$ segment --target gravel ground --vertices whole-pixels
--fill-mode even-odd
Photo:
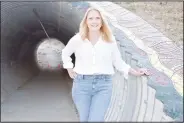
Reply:
[[[161,32],[167,37],[170,39],[183,49],[183,3],[181,2],[168,2],[164,1],[166,2],[115,2],[115,3],[132,12],[139,16]]]

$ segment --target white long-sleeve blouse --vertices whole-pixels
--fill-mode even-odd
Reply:
[[[130,67],[131,66],[127,64],[122,60],[121,55],[117,46],[117,44],[115,38],[112,39],[114,39],[112,43],[108,43],[102,40],[101,36],[95,45],[94,45],[87,39],[83,41],[79,34],[78,32],[77,34],[72,37],[62,51],[62,55],[63,67],[65,69],[69,68],[73,68],[74,71],[79,74],[89,75],[94,74],[115,74],[114,67],[119,71],[123,73],[125,78],[128,79],[128,74]],[[74,52],[75,56],[75,67],[74,64],[72,62],[71,56]]]

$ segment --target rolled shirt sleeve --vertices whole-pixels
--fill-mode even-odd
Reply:
[[[71,55],[75,52],[77,40],[77,36],[76,35],[74,36],[69,40],[67,44],[62,51],[62,58],[63,64],[63,68],[67,69],[68,68],[73,68],[74,67],[74,63],[73,65]]]
[[[129,69],[132,67],[130,65],[126,64],[124,60],[122,58],[120,52],[118,48],[117,43],[114,37],[113,47],[112,56],[112,61],[114,66],[118,71],[123,72],[125,80],[126,79],[128,79]]]

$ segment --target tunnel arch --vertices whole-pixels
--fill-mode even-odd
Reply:
[[[1,26],[2,24],[1,31],[1,63],[2,73],[1,85],[2,83],[1,90],[1,103],[12,94],[20,85],[24,83],[31,78],[39,73],[39,70],[36,64],[34,57],[34,52],[38,43],[42,40],[47,37],[42,27],[39,22],[37,17],[32,10],[36,10],[43,25],[50,38],[56,38],[60,41],[65,45],[66,45],[69,39],[78,31],[79,23],[84,12],[75,10],[68,2],[1,2]],[[73,54],[71,59],[75,60]]]
[[[1,102],[7,98],[10,97],[20,85],[24,85],[27,81],[33,78],[39,73],[39,69],[37,68],[35,63],[33,59],[33,52],[36,46],[42,38],[47,38],[44,32],[32,11],[34,9],[36,9],[50,37],[59,39],[63,44],[67,44],[67,42],[78,30],[79,23],[84,13],[85,8],[81,7],[84,2],[80,3],[76,2],[72,2],[72,7],[71,3],[65,2],[2,2],[1,7],[1,25],[2,25],[1,29],[3,30],[1,34],[1,67],[3,72],[1,73],[2,77],[1,82]],[[135,107],[129,102],[134,102],[131,100],[131,96],[130,92],[125,92],[131,89],[129,85],[133,82],[129,82],[125,81],[120,82],[116,81],[116,85],[114,89],[113,98],[111,102],[111,106],[106,117],[108,120],[112,120],[114,118],[118,118],[115,120],[123,120],[131,118],[134,112],[127,112],[126,108]],[[125,110],[120,110],[117,100],[121,100],[121,98],[124,102],[120,101],[122,105],[120,106],[126,106]],[[147,87],[146,80],[145,81],[141,81],[139,85]],[[135,87],[131,90],[132,95],[137,96]],[[121,78],[120,79],[121,75],[116,75],[116,79],[122,80],[125,78]],[[138,100],[145,104],[144,97]],[[119,91],[123,85],[125,87],[124,91]],[[156,102],[162,107],[162,104],[157,100]],[[148,88],[148,90],[155,92],[153,89]],[[140,88],[138,88],[143,92],[146,90]],[[124,96],[130,97],[125,100]],[[117,29],[115,29],[114,32],[118,33]],[[78,6],[75,8],[76,4],[81,4]],[[122,56],[124,52],[124,49],[122,49]],[[129,52],[125,51],[125,53],[132,54]],[[143,118],[141,115],[139,112],[139,116]],[[113,18],[108,18],[112,21]],[[74,56],[72,56],[72,57],[74,61]],[[13,24],[12,20],[15,21]],[[20,119],[25,120],[21,117]]]

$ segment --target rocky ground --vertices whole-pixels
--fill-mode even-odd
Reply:
[[[161,32],[167,37],[169,38],[179,46],[182,48],[183,48],[183,3],[181,2],[168,2],[165,1],[161,2],[114,2],[126,9],[134,13],[139,16]]]

